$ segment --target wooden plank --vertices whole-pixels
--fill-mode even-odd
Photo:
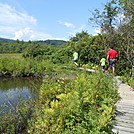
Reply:
[[[91,72],[99,72],[97,70],[89,69],[80,67],[76,67],[77,69],[84,70]],[[65,68],[70,68],[72,67],[66,66],[62,66]]]
[[[89,69],[84,68],[80,67],[77,68],[81,70],[86,70],[90,72],[97,72],[97,70]]]
[[[134,125],[134,121],[133,120],[129,120],[125,119],[125,121],[123,118],[117,117],[115,120],[115,122],[118,122],[116,123],[121,122],[129,123]]]
[[[131,87],[128,86],[128,85],[121,83],[121,82],[116,75],[115,79],[117,80],[119,87],[118,91],[121,97],[121,98],[115,105],[117,109],[116,111],[115,111],[117,115],[114,120],[115,124],[116,124],[112,130],[114,132],[118,134],[134,134],[134,98],[133,94],[134,96],[134,91],[132,91]]]
[[[129,133],[127,134],[132,133],[134,134],[134,129],[132,128],[125,127],[119,126],[114,126],[114,129],[118,131],[119,131],[119,133],[119,134],[123,134],[121,133],[120,132],[121,131],[127,132]]]
[[[115,123],[118,123],[114,126],[121,126],[122,127],[134,129],[134,124],[131,122],[126,122],[126,120],[122,121],[118,121]]]
[[[113,129],[112,133],[113,132],[117,134],[134,134],[132,131],[132,133],[130,132],[120,131],[122,130],[118,131],[117,129]]]

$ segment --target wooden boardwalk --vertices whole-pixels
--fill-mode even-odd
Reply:
[[[118,90],[119,93],[121,98],[115,105],[117,108],[116,112],[116,116],[114,120],[115,123],[114,128],[113,128],[111,133],[118,134],[134,134],[134,89],[133,89],[129,86],[127,84],[123,84],[118,78],[118,76],[115,77],[115,78],[117,81],[119,87]],[[97,70],[90,69],[86,69],[87,71],[92,72],[97,72]],[[85,70],[85,68],[78,67],[78,69],[83,70]],[[66,66],[65,67],[66,69]]]
[[[116,125],[114,127],[112,131],[113,132],[117,134],[134,134],[134,89],[133,89],[129,86],[125,84],[121,83],[117,77],[117,80],[119,84],[119,88],[118,90],[121,98],[116,104],[117,108],[116,112],[117,116],[115,117],[115,121]]]
[[[120,95],[121,99],[115,104],[117,108],[116,112],[116,116],[114,121],[116,125],[114,127],[112,130],[112,133],[119,134],[134,134],[134,89],[133,89],[129,86],[125,84],[122,83],[118,78],[118,76],[115,77],[115,78],[117,81],[119,87],[118,91]],[[92,72],[97,72],[97,70],[90,69],[86,69],[87,71]],[[84,70],[84,68],[80,68],[78,69]]]
[[[84,68],[80,67],[76,67],[81,70],[85,70],[91,72],[99,72],[97,70]],[[63,66],[63,68],[71,68],[68,66]]]

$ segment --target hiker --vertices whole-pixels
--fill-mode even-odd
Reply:
[[[112,68],[112,73],[114,74],[115,73],[115,69],[118,55],[117,51],[113,50],[113,47],[110,47],[110,49],[107,53],[107,56],[108,68],[109,73],[111,68]]]
[[[100,61],[102,70],[104,73],[106,64],[106,59],[104,55],[103,55]]]
[[[75,65],[78,66],[77,59],[78,61],[78,53],[75,51],[74,50],[73,56],[73,60]]]

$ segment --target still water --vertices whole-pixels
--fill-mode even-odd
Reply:
[[[8,109],[12,103],[12,105],[16,105],[18,102],[20,98],[20,96],[23,100],[32,99],[36,99],[34,98],[38,97],[38,92],[39,94],[40,87],[42,83],[42,79],[40,78],[0,78],[0,107],[4,105],[7,105]]]

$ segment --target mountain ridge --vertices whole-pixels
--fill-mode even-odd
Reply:
[[[65,43],[67,43],[67,41],[61,40],[53,40],[47,39],[49,40],[37,40],[36,42],[50,45],[61,45]],[[20,40],[15,40],[11,39],[3,38],[0,37],[0,42],[15,42]],[[27,42],[29,41],[25,41],[23,42]],[[34,42],[36,41],[32,41],[30,42]]]

